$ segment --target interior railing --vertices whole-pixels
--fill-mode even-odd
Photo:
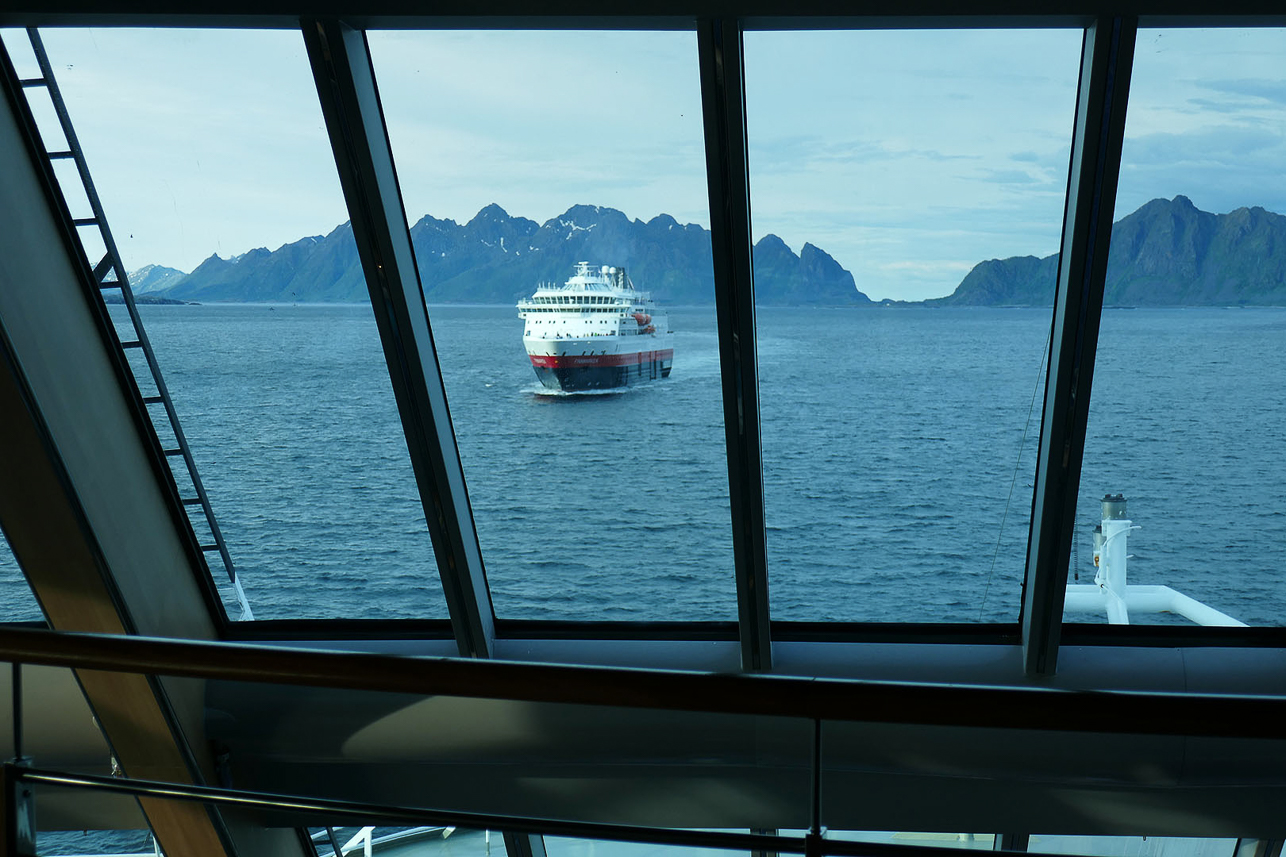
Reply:
[[[1286,696],[1156,693],[799,678],[760,674],[725,674],[520,663],[476,659],[411,657],[11,628],[0,628],[0,650],[12,665],[15,758],[5,766],[8,853],[36,853],[22,844],[34,831],[32,789],[40,785],[94,790],[137,797],[190,801],[367,825],[437,825],[673,846],[843,857],[943,857],[958,850],[945,847],[827,840],[822,815],[823,721],[996,727],[1027,730],[1216,737],[1286,738]],[[531,702],[594,705],[628,709],[790,717],[811,722],[809,826],[805,835],[719,832],[447,810],[95,775],[38,768],[23,756],[22,671],[25,664],[80,669],[297,686]]]

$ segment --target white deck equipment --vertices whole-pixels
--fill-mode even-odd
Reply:
[[[1096,529],[1093,559],[1097,570],[1093,584],[1068,584],[1064,613],[1105,613],[1110,624],[1130,624],[1130,615],[1168,612],[1182,616],[1199,625],[1246,627],[1244,623],[1168,586],[1127,584],[1127,541],[1129,531],[1139,529],[1126,516],[1126,499],[1122,494],[1105,496],[1101,502],[1102,516],[1100,528]]]

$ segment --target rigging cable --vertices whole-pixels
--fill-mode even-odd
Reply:
[[[979,609],[978,621],[981,622],[993,578],[1004,529],[1019,471],[1036,399],[1045,375],[1045,365],[1051,343],[1053,327],[1051,323],[1039,362],[1037,375],[1016,459],[1010,487],[1001,520],[994,551]]]

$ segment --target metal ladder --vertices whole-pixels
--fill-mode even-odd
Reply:
[[[119,291],[129,319],[130,333],[123,339],[121,330],[114,325],[119,345],[127,352],[136,348],[144,357],[147,373],[156,390],[154,395],[144,395],[140,375],[144,372],[129,361],[131,371],[157,435],[161,437],[160,429],[169,427],[175,445],[167,447],[162,442],[162,450],[168,461],[178,457],[182,459],[191,483],[192,495],[186,496],[182,485],[179,489],[182,504],[194,533],[199,522],[195,515],[202,515],[212,537],[209,543],[197,542],[209,568],[209,555],[217,553],[225,569],[241,610],[240,620],[253,620],[253,615],[207,495],[153,350],[146,334],[126,272],[110,229],[87,164],[37,29],[32,27],[26,31],[42,76],[19,81],[24,91],[39,88],[46,89],[69,148],[59,151],[45,151],[49,161],[70,160],[74,163],[92,212],[92,217],[72,219],[75,227],[96,227],[106,250],[105,256],[91,268],[102,299],[105,292]],[[154,405],[161,405],[163,416],[154,409]]]

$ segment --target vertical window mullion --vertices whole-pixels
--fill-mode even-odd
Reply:
[[[1123,142],[1127,100],[1138,18],[1103,16],[1087,29],[1084,42],[1050,349],[1021,618],[1025,673],[1031,676],[1052,675],[1056,669],[1069,560],[1112,223]]]
[[[461,657],[491,657],[494,638],[494,619],[477,536],[409,232],[364,33],[334,20],[304,19],[302,27],[356,240],[441,577],[449,612]]]
[[[771,646],[766,568],[766,540],[759,413],[753,275],[741,24],[736,18],[717,18],[698,21],[698,37],[718,329],[742,661],[745,670],[771,669]]]

